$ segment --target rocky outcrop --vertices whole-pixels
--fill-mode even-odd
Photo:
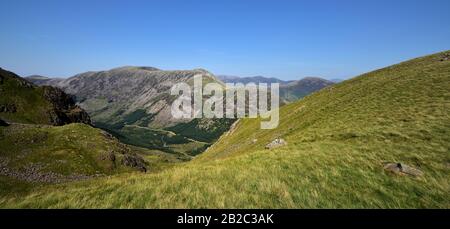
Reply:
[[[443,53],[440,59],[441,62],[450,60],[450,52],[445,52],[447,53]]]
[[[64,175],[57,173],[53,172],[43,171],[44,164],[38,163],[30,164],[19,169],[12,168],[8,166],[9,162],[9,159],[0,157],[0,175],[8,177],[27,182],[40,183],[61,183],[82,180],[89,179],[97,176],[95,175],[88,175],[78,174]]]
[[[88,114],[76,104],[73,98],[62,91],[61,89],[49,86],[43,86],[44,92],[44,98],[48,101],[53,105],[53,109],[49,110],[49,114],[50,122],[54,125],[62,125],[72,123],[80,123],[91,124],[90,118]]]
[[[104,154],[100,155],[100,160],[104,161],[108,161],[114,164],[116,166],[118,162],[121,165],[136,169],[142,172],[146,172],[147,170],[147,164],[143,158],[137,154],[131,151],[129,148],[124,145],[122,145],[122,149],[118,152],[112,151],[110,151]]]
[[[423,174],[424,173],[420,170],[407,165],[402,163],[388,163],[384,165],[384,169],[389,172],[399,175],[407,175],[415,177],[422,176]]]
[[[287,143],[284,139],[278,138],[275,139],[271,142],[265,146],[265,149],[272,149],[280,147],[287,145]]]
[[[146,172],[147,171],[145,161],[140,157],[135,154],[125,154],[121,161],[121,163],[125,166],[126,166],[138,169],[139,170],[142,172]]]
[[[72,123],[82,123],[89,124],[91,123],[89,115],[75,103],[74,99],[62,90],[54,87],[48,86],[39,87],[11,72],[0,69],[0,97],[0,115],[9,121],[16,122],[22,122],[38,124],[62,125]]]

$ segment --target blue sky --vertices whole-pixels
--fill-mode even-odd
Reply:
[[[450,0],[430,0],[386,1],[382,0],[358,1],[337,0],[333,1],[235,0],[213,0],[97,1],[44,1],[0,0],[0,30],[0,67],[13,71],[23,76],[35,74],[57,77],[67,77],[82,72],[93,70],[103,70],[126,65],[152,66],[164,69],[183,69],[204,68],[216,74],[248,76],[261,75],[286,79],[295,79],[307,76],[321,76],[327,78],[346,78],[415,57],[450,49]]]

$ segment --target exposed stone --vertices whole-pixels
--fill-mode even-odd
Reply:
[[[129,167],[136,168],[143,172],[146,172],[147,170],[145,166],[145,162],[141,157],[133,155],[128,154],[124,154],[121,163],[122,161],[122,164]]]
[[[418,176],[422,176],[423,174],[424,173],[420,170],[416,168],[411,167],[405,164],[399,163],[386,163],[384,167],[385,170],[391,172],[395,174],[402,175],[408,175],[416,177]]]
[[[61,90],[61,89],[49,86],[43,86],[44,92],[44,98],[52,104],[54,109],[49,111],[49,115],[50,121],[53,125],[62,125],[72,123],[79,123],[92,124],[89,116],[85,111],[75,104],[75,102],[72,96],[70,96]]]
[[[116,160],[116,156],[114,152],[113,151],[109,151],[111,152],[108,152],[100,154],[99,159],[105,161],[110,161],[114,163]]]
[[[11,168],[7,165],[9,164],[9,159],[5,158],[0,158],[0,175],[5,176],[24,181],[28,182],[51,183],[60,183],[79,180],[83,180],[88,179],[95,176],[91,176],[80,174],[63,175],[58,173],[52,172],[45,172],[41,171],[43,165],[39,163],[35,163],[29,164],[21,168]]]
[[[450,53],[444,53],[440,60],[441,61],[448,61],[450,58]]]
[[[265,146],[266,149],[271,149],[276,148],[287,145],[287,143],[284,139],[278,138],[277,138],[270,143]]]

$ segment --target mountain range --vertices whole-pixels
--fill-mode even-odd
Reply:
[[[192,84],[194,75],[200,74],[204,76],[204,83],[211,82],[224,83],[219,79],[226,79],[222,77],[216,78],[211,72],[201,69],[178,71],[166,71],[151,67],[121,67],[105,71],[91,72],[82,73],[66,79],[56,78],[49,78],[41,76],[30,76],[25,78],[36,85],[47,85],[60,88],[69,94],[73,95],[79,105],[88,112],[95,126],[105,129],[126,143],[142,147],[156,149],[185,156],[192,156],[204,150],[224,133],[235,120],[231,119],[173,119],[169,108],[175,97],[170,95],[170,87],[176,83],[183,82]],[[274,78],[256,77],[249,78],[233,78],[241,80],[235,82],[253,83],[283,82],[280,90],[281,102],[286,103],[294,101],[322,88],[333,84],[332,82],[318,78],[307,78],[297,81],[282,81]]]
[[[33,76],[25,78],[38,85],[49,85],[60,88],[75,97],[79,105],[85,109],[90,115],[94,125],[110,132],[124,142],[130,144],[188,156],[192,156],[206,148],[232,125],[233,119],[174,119],[171,114],[171,104],[176,97],[170,95],[170,87],[177,83],[184,82],[192,85],[194,75],[202,74],[204,82],[220,82],[210,73],[202,69],[179,71],[166,71],[151,67],[121,67],[105,71],[91,72],[82,73],[66,79],[52,79],[40,76]]]
[[[273,83],[286,84],[293,81],[294,80],[287,81],[281,80],[277,78],[271,77],[258,76],[248,77],[244,77],[225,75],[218,75],[217,77],[222,81],[225,83],[241,83],[245,84],[250,83]]]
[[[286,81],[271,77],[271,78],[262,76],[248,77],[229,76],[225,75],[219,75],[218,78],[226,83],[241,83],[245,84],[252,83],[268,83],[266,84],[275,83],[280,83],[280,99],[282,104],[293,102],[321,89],[329,86],[334,84],[335,82],[331,81],[318,77],[306,77],[299,80],[292,80]]]
[[[208,148],[184,163],[173,163],[171,154],[124,145],[106,132],[83,123],[73,123],[61,126],[51,126],[46,112],[38,112],[39,118],[29,119],[33,116],[11,112],[10,105],[0,118],[5,121],[0,126],[0,207],[5,208],[234,208],[449,208],[450,132],[450,88],[450,50],[396,64],[334,84],[280,107],[280,125],[274,129],[260,129],[260,119],[242,118],[235,122]],[[2,105],[26,100],[33,112],[40,104],[32,101],[44,101],[42,94],[36,93],[34,97],[22,92],[26,90],[39,91],[39,87],[25,81],[17,81],[20,86],[10,87],[11,72],[1,77]],[[104,82],[94,87],[100,89],[112,79],[106,74],[104,79],[97,75],[96,81]],[[18,94],[10,92],[23,87]],[[81,105],[85,100],[76,99]],[[77,87],[69,83],[69,88]],[[91,119],[95,121],[95,112]]]
[[[40,184],[57,183],[89,179],[102,176],[138,170],[146,171],[146,163],[142,157],[131,151],[130,147],[123,144],[106,132],[92,127],[89,115],[85,111],[75,104],[74,100],[60,89],[49,86],[37,86],[6,70],[0,69],[0,127],[0,177],[1,193],[7,190],[18,188],[36,183]]]

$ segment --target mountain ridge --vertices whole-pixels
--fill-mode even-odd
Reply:
[[[336,83],[319,77],[305,77],[299,80],[287,80],[287,81],[272,77],[254,76],[256,77],[244,77],[234,76],[220,75],[217,77],[226,83],[241,83],[245,84],[252,83],[268,83],[266,84],[275,83],[280,83],[280,103],[285,104],[290,103],[302,98],[307,95],[311,93]]]
[[[158,149],[169,152],[194,155],[206,147],[231,125],[232,120],[212,120],[176,119],[171,116],[171,104],[177,97],[170,95],[170,88],[177,83],[193,84],[193,76],[202,75],[204,83],[213,82],[224,84],[211,73],[203,69],[185,70],[172,70],[168,71],[150,67],[125,66],[103,71],[81,73],[63,80],[50,80],[38,78],[27,78],[38,85],[49,85],[58,87],[70,94],[74,95],[79,105],[89,113],[95,125],[112,133],[126,143],[143,147]],[[173,130],[178,131],[173,136]],[[190,147],[180,147],[184,145]]]

